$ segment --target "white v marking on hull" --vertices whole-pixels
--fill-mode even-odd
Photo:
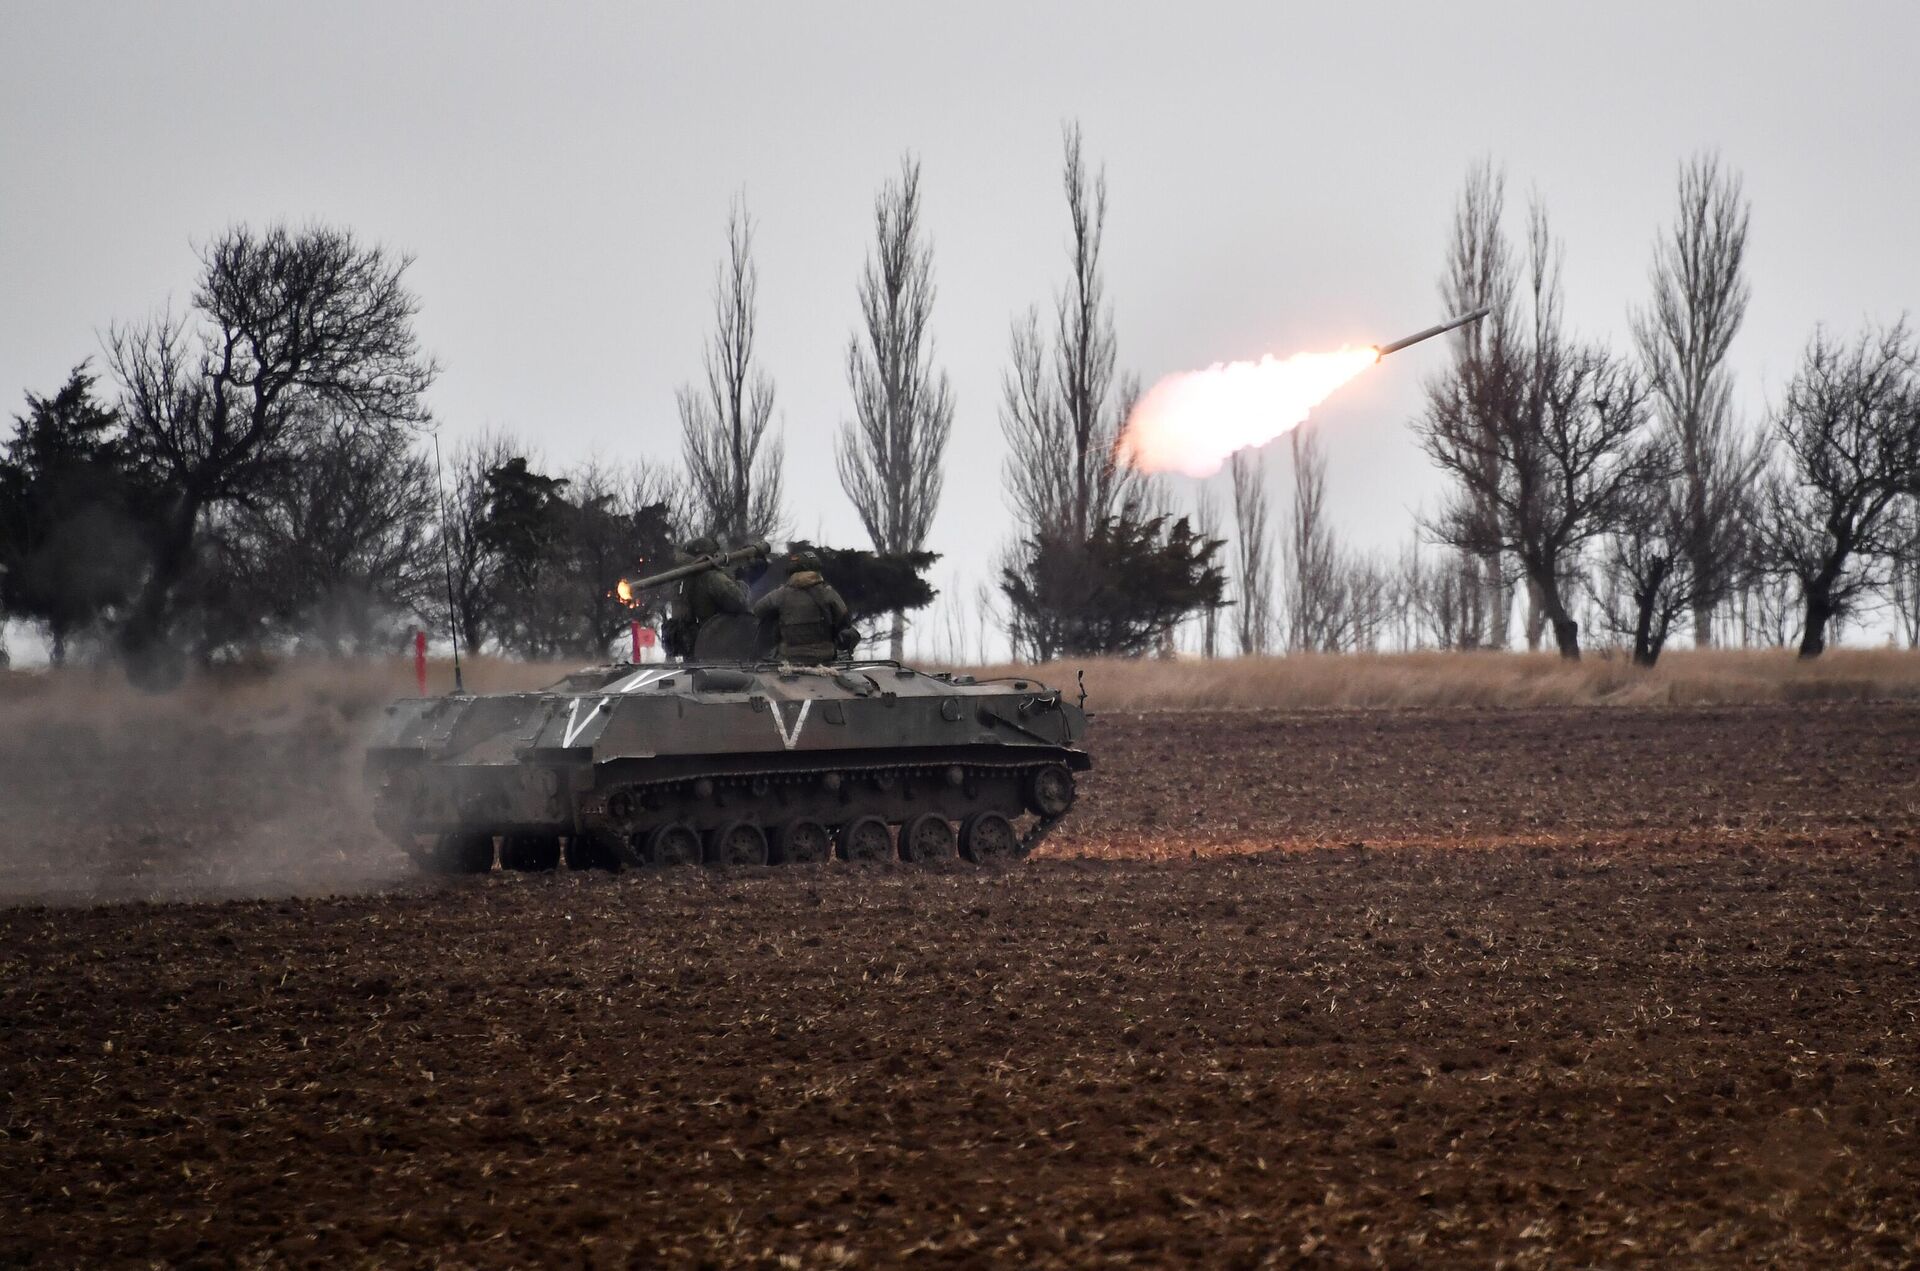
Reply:
[[[673,674],[676,668],[666,667],[638,671],[603,690],[611,694],[626,694],[651,685],[657,681]]]
[[[594,718],[607,704],[607,699],[602,698],[588,713],[584,720],[578,719],[582,699],[575,699],[570,708],[568,724],[563,736],[563,748],[571,748],[578,736],[592,723]]]
[[[788,750],[793,749],[799,738],[811,704],[812,699],[807,699],[800,702],[791,729],[789,729],[781,713],[781,705],[778,701],[770,703],[771,713],[782,740],[784,748]]]

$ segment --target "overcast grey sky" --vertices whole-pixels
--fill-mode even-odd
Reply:
[[[959,400],[947,489],[933,537],[942,584],[982,577],[1005,529],[996,407],[1010,317],[1049,298],[1064,276],[1059,126],[1076,117],[1110,184],[1108,264],[1123,366],[1146,380],[1213,361],[1388,339],[1441,318],[1435,288],[1452,201],[1469,161],[1486,153],[1505,163],[1516,203],[1537,189],[1565,239],[1568,315],[1583,332],[1623,340],[1682,157],[1712,146],[1744,174],[1753,203],[1752,310],[1733,354],[1744,412],[1758,419],[1815,325],[1895,319],[1919,298],[1919,6],[1909,3],[1368,4],[836,6],[0,3],[0,409],[9,415],[97,348],[106,325],[187,297],[198,243],[231,221],[328,220],[415,255],[423,340],[446,368],[430,399],[452,437],[500,424],[532,440],[556,468],[578,458],[676,460],[675,386],[697,375],[729,197],[743,189],[760,228],[762,354],[778,385],[794,531],[857,543],[858,525],[832,471],[831,436],[850,407],[842,370],[874,190],[908,148],[923,158],[927,220],[937,245],[937,339]],[[1439,487],[1406,426],[1440,354],[1431,347],[1382,363],[1319,411],[1337,520],[1356,543],[1390,549]]]

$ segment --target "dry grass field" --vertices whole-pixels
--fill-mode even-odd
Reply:
[[[1920,1258],[1920,979],[1920,659],[1854,652],[1809,667],[1764,655],[1677,656],[1657,671],[1526,658],[1279,659],[1252,664],[1089,664],[1095,767],[1074,815],[1034,860],[1008,870],[821,867],[421,879],[373,835],[355,787],[358,731],[389,694],[411,688],[406,666],[294,666],[145,698],[85,672],[0,679],[0,1186],[0,1265],[1006,1265],[1911,1265]],[[482,663],[468,682],[481,689],[540,684],[556,670]]]
[[[1218,660],[1090,660],[1084,666],[1090,702],[1096,709],[1150,710],[1245,707],[1270,709],[1706,705],[1920,699],[1920,652],[1909,650],[1842,650],[1805,664],[1788,651],[1679,651],[1665,655],[1654,669],[1638,668],[1623,656],[1591,656],[1571,664],[1551,654],[1429,653],[1365,655],[1300,655]],[[1045,670],[1056,683],[1071,684],[1079,664],[1066,662]]]
[[[1083,671],[1091,710],[1126,710],[1504,707],[1591,705],[1719,705],[1838,701],[1920,700],[1920,650],[1842,648],[1807,663],[1785,650],[1681,650],[1665,655],[1654,669],[1635,668],[1626,657],[1601,654],[1570,664],[1551,654],[1435,653],[1159,660],[1105,659],[1069,660],[1036,669],[1047,681],[1070,690]],[[171,715],[202,706],[254,714],[334,707],[350,717],[416,688],[410,659],[359,662],[301,661],[225,670],[189,683],[181,692],[156,696],[128,692],[117,671],[77,668],[64,671],[0,671],[0,709],[14,719],[74,708]],[[577,666],[575,662],[531,663],[484,657],[464,661],[465,687],[471,692],[525,691],[552,683]],[[438,659],[430,666],[430,692],[452,688],[452,666]],[[957,667],[981,676],[1036,673],[1030,666]]]

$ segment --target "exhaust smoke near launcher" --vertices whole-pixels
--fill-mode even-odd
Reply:
[[[1485,318],[1490,311],[1483,307],[1384,345],[1295,354],[1283,359],[1267,356],[1255,361],[1218,363],[1203,370],[1166,376],[1142,397],[1127,420],[1119,445],[1122,457],[1144,472],[1179,472],[1199,479],[1216,473],[1234,451],[1269,443],[1301,424],[1334,391],[1386,356]]]

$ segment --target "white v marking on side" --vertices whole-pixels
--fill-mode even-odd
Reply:
[[[812,699],[806,699],[799,703],[799,708],[790,730],[781,714],[781,705],[778,701],[770,703],[771,713],[782,740],[784,748],[788,750],[793,749],[799,738],[811,704]]]
[[[589,711],[585,720],[578,720],[581,699],[575,699],[570,708],[568,724],[563,736],[563,748],[571,748],[578,736],[592,723],[594,718],[606,704],[606,699],[602,699]]]

